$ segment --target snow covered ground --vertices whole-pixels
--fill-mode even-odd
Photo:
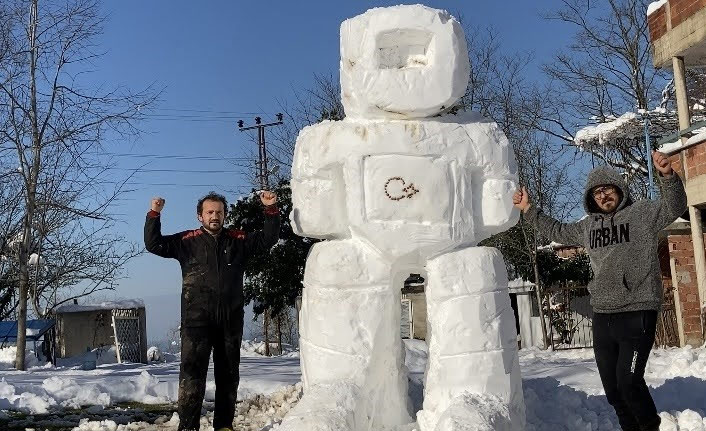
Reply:
[[[35,362],[28,372],[14,371],[11,366],[15,350],[3,348],[0,352],[0,421],[16,429],[64,426],[68,429],[109,431],[152,430],[174,431],[179,421],[173,413],[177,393],[179,364],[177,357],[167,355],[166,361],[143,365],[111,363],[110,351],[104,353],[96,370],[86,371],[81,370],[83,357],[55,368]],[[602,391],[591,350],[578,350],[556,352],[529,349],[521,351],[520,357],[529,431],[560,431],[619,430],[617,420]],[[706,430],[706,348],[687,348],[654,350],[648,364],[646,378],[663,419],[662,431]],[[276,424],[301,395],[300,374],[298,352],[292,351],[281,357],[264,357],[256,353],[264,347],[260,343],[244,342],[242,351],[240,399],[246,400],[239,404],[237,422],[245,430],[276,429]],[[407,343],[407,365],[410,370],[410,394],[416,408],[421,407],[423,374],[426,361],[426,346],[424,342],[412,341]],[[214,387],[211,367],[206,395],[206,410],[212,410]],[[212,413],[206,411],[201,430],[209,430]],[[151,414],[144,405],[154,405],[157,413]],[[121,404],[127,402],[144,403],[138,407]]]

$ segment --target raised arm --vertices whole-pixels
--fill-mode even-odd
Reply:
[[[161,257],[178,259],[180,240],[179,234],[164,236],[161,233],[161,212],[165,203],[165,199],[157,197],[151,200],[151,209],[147,214],[144,229],[144,240],[146,250]]]
[[[276,244],[279,238],[280,228],[280,213],[276,203],[276,194],[265,190],[260,197],[264,207],[264,214],[265,218],[264,225],[262,230],[246,234],[245,239],[245,246],[247,255],[250,256],[267,250]]]
[[[522,189],[517,191],[513,197],[513,204],[523,212],[526,220],[535,226],[541,234],[552,240],[563,244],[572,245],[584,245],[583,231],[579,222],[568,223],[564,223],[557,220],[544,214],[529,202],[529,194],[524,186]]]
[[[660,231],[670,224],[680,216],[687,210],[687,197],[683,183],[681,179],[672,169],[668,159],[663,153],[657,152],[653,152],[653,162],[657,170],[661,174],[660,200],[650,202],[649,216],[656,231]]]

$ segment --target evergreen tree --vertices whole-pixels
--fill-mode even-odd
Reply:
[[[262,315],[267,309],[270,316],[276,316],[289,307],[294,306],[296,298],[301,295],[305,262],[310,248],[315,240],[298,236],[293,232],[289,218],[292,207],[291,192],[288,181],[282,180],[272,189],[277,195],[277,201],[282,221],[279,242],[270,250],[252,257],[245,268],[244,292],[246,304],[253,302],[255,316]],[[225,224],[232,228],[245,230],[247,232],[262,229],[264,222],[261,202],[254,189],[250,194],[231,205]]]

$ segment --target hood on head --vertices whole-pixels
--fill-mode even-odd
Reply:
[[[612,185],[618,188],[622,194],[622,198],[616,210],[617,212],[632,203],[627,184],[619,172],[612,168],[606,165],[595,168],[589,173],[585,189],[584,202],[584,207],[587,213],[599,213],[600,211],[593,198],[591,191],[594,187],[602,185]]]

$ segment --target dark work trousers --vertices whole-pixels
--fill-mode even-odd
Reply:
[[[593,339],[595,358],[602,383],[608,401],[615,409],[622,431],[650,431],[659,429],[660,420],[653,400],[644,379],[645,369],[650,351],[654,344],[657,318],[657,311],[647,310],[611,314],[595,313],[593,320]]]
[[[179,430],[198,430],[200,426],[200,419],[210,355],[213,348],[214,373],[216,390],[215,394],[214,429],[225,427],[232,429],[239,382],[240,349],[243,329],[243,317],[241,313],[227,324],[213,324],[202,326],[181,326],[181,357],[178,402],[178,412],[180,420]]]

